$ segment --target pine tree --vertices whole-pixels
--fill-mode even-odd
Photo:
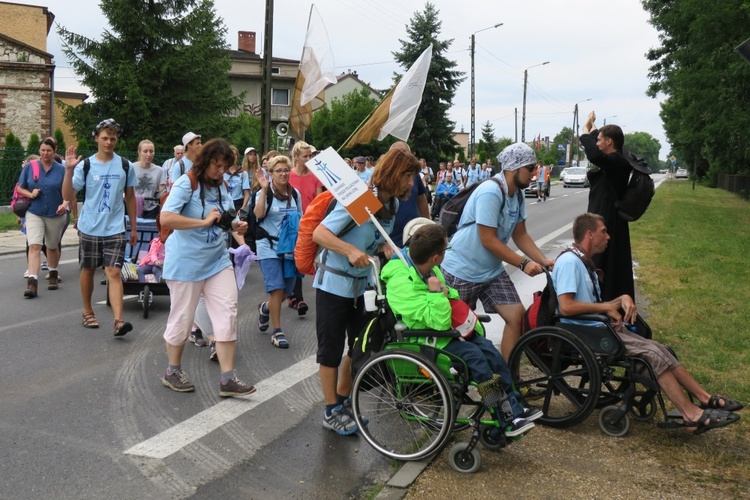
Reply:
[[[423,12],[416,12],[407,28],[408,40],[401,40],[401,51],[393,53],[395,59],[406,71],[429,45],[433,45],[432,59],[421,103],[417,113],[409,141],[416,156],[425,158],[428,164],[436,165],[441,159],[452,158],[461,148],[453,138],[454,122],[450,121],[448,115],[457,87],[464,79],[464,73],[454,69],[458,63],[448,59],[445,55],[453,40],[439,40],[442,23],[438,18],[439,12],[432,3],[427,2]],[[397,80],[400,75],[394,75]]]
[[[41,143],[41,140],[38,134],[35,133],[31,135],[27,144],[26,151],[27,156],[32,155],[38,155]]]
[[[152,140],[158,149],[171,147],[187,131],[192,130],[205,138],[225,134],[229,121],[226,116],[239,108],[241,98],[233,96],[228,77],[231,64],[225,39],[226,30],[221,19],[217,17],[212,0],[101,0],[100,6],[108,20],[110,29],[103,32],[100,40],[93,40],[59,27],[59,33],[63,40],[65,54],[83,83],[92,91],[93,102],[65,110],[66,123],[71,124],[79,138],[90,139],[93,128],[100,120],[112,117],[123,126],[122,136],[135,143],[146,138]]]
[[[477,148],[477,153],[481,162],[485,162],[488,158],[492,158],[493,162],[500,151],[496,140],[493,127],[489,120],[482,125],[480,142]]]
[[[64,135],[60,128],[56,128],[54,132],[54,138],[57,143],[57,152],[63,156],[65,155],[66,145]]]

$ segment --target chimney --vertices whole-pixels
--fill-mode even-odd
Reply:
[[[251,31],[238,31],[238,50],[244,52],[255,53],[256,43],[256,33]]]

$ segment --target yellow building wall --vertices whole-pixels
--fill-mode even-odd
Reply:
[[[55,98],[54,115],[54,129],[58,128],[62,131],[65,142],[68,146],[77,144],[77,137],[72,131],[69,125],[64,121],[63,108],[60,104],[61,101],[63,104],[76,107],[82,104],[82,100],[73,98],[60,98]]]
[[[47,52],[47,40],[48,12],[46,8],[37,6],[15,4],[0,2],[0,33],[43,51]]]

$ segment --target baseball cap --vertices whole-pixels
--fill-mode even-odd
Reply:
[[[196,134],[192,132],[189,132],[184,135],[182,139],[183,145],[185,148],[192,141],[197,138],[200,138],[201,136]]]
[[[252,147],[247,147],[244,152],[244,155],[246,155],[250,152],[252,151],[256,151],[256,149],[255,148],[251,146]]]
[[[477,315],[471,309],[466,302],[459,299],[451,299],[450,302],[452,312],[451,316],[452,328],[460,333],[462,338],[467,338],[473,334],[478,320]]]
[[[417,217],[407,222],[403,230],[403,237],[402,239],[404,246],[407,246],[410,238],[419,228],[427,224],[432,224],[436,223],[428,218],[422,217]]]
[[[357,156],[359,157],[355,157],[354,162],[357,163],[366,163],[366,160],[364,156]]]

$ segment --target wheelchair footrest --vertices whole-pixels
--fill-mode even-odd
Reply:
[[[668,420],[666,421],[661,421],[657,423],[657,427],[661,429],[675,429],[679,428],[684,427],[684,425],[683,421],[673,420]]]

